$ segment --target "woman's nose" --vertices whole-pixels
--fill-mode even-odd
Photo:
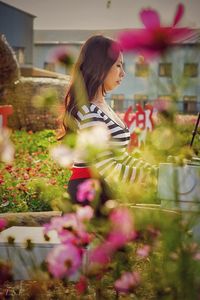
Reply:
[[[125,72],[124,69],[122,69],[120,75],[120,77],[124,78],[123,77],[125,76]]]

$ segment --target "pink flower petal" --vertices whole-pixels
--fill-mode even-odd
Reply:
[[[147,29],[156,28],[156,27],[160,27],[160,18],[158,14],[155,10],[149,9],[145,9],[140,12],[140,17],[143,23]]]
[[[145,258],[149,255],[151,248],[149,245],[145,245],[142,247],[138,248],[136,254],[141,257],[144,258]]]
[[[184,12],[184,6],[180,4],[177,9],[177,11],[174,19],[173,26],[166,27],[161,25],[159,15],[155,10],[149,9],[142,10],[140,14],[142,22],[144,23],[145,27],[144,29],[136,29],[125,31],[120,33],[118,37],[118,41],[121,48],[126,52],[133,52],[142,55],[147,60],[164,54],[168,49],[176,44],[181,42],[185,40],[193,35],[195,31],[191,29],[187,28],[175,28],[175,26],[180,20]]]
[[[184,13],[184,5],[180,3],[177,8],[173,23],[172,27],[173,26],[176,26],[181,19]]]
[[[92,219],[94,215],[94,211],[90,206],[87,206],[83,207],[79,207],[76,213],[79,220],[82,221],[87,221],[91,219],[91,217]]]
[[[102,266],[108,264],[110,262],[110,258],[113,250],[111,245],[107,243],[105,243],[98,246],[90,251],[88,257],[89,255],[89,262],[93,264],[93,263],[98,264]]]
[[[2,218],[0,218],[0,231],[4,229],[7,225],[7,223],[8,223],[6,219]]]
[[[75,287],[79,295],[84,294],[87,289],[88,284],[87,282],[87,278],[83,276],[81,276],[79,280],[76,284]]]
[[[81,265],[82,258],[81,257],[81,253],[79,249],[74,246],[70,244],[66,245],[61,244],[55,247],[48,253],[47,258],[48,267],[49,271],[54,277],[58,278],[62,278],[66,276],[68,277],[72,275],[77,272]]]
[[[133,291],[140,283],[141,279],[140,280],[140,276],[138,272],[124,272],[121,277],[117,280],[116,281],[114,285],[116,290],[119,292],[128,293],[129,291]]]
[[[185,40],[190,37],[194,35],[194,31],[193,29],[185,28],[172,28],[171,31],[170,35],[171,37],[171,42],[173,43],[177,43]]]

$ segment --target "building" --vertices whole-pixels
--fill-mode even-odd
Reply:
[[[0,1],[0,33],[5,35],[8,42],[15,52],[17,59],[20,64],[28,64],[32,65],[33,61],[33,23],[35,16]]]
[[[195,113],[200,110],[200,31],[198,29],[194,35],[180,44],[175,45],[167,55],[164,60],[160,58],[149,63],[144,61],[143,57],[132,54],[124,54],[124,66],[126,74],[125,78],[120,86],[106,96],[114,109],[121,112],[126,110],[130,105],[135,106],[136,103],[140,103],[143,105],[146,103],[153,103],[156,99],[161,98],[166,100],[170,100],[176,92],[178,96],[177,101],[177,108],[180,112],[187,113]],[[63,67],[57,65],[51,61],[51,54],[58,46],[64,46],[77,55],[81,46],[87,38],[96,33],[101,33],[111,37],[115,38],[120,30],[105,30],[101,31],[83,30],[35,30],[34,35],[34,62],[37,67],[49,69],[49,70],[64,73],[69,71]]]
[[[124,55],[126,78],[119,87],[115,90],[115,94],[110,95],[115,106],[126,110],[128,106],[138,103],[153,103],[155,99],[162,98],[160,99],[170,100],[175,97],[176,99],[177,110],[184,113],[195,113],[200,110],[200,30],[196,30],[195,34],[180,44],[174,45],[164,58],[160,57],[161,58],[147,62],[144,61],[143,57],[134,55]]]
[[[168,100],[175,94],[178,95],[177,100],[177,108],[180,112],[189,113],[195,113],[200,110],[200,68],[199,64],[200,60],[200,31],[196,29],[196,34],[182,43],[174,46],[172,51],[170,51],[164,60],[156,60],[148,63],[144,61],[143,57],[132,54],[124,54],[124,66],[126,74],[125,78],[120,86],[107,95],[108,100],[114,109],[121,112],[126,110],[130,105],[134,106],[138,103],[153,103],[155,99],[160,98]],[[69,74],[69,70],[60,65],[56,64],[52,59],[52,53],[59,47],[66,47],[76,58],[79,52],[81,46],[87,38],[94,34],[100,33],[115,38],[120,30],[37,30],[33,31],[33,24],[34,16],[21,10],[6,4],[0,1],[0,33],[5,34],[8,41],[15,51],[21,67],[22,75],[27,76],[45,76],[57,77],[56,73]],[[35,72],[35,66],[37,71]]]
[[[19,64],[20,70],[21,75],[25,77],[40,77],[63,78],[67,78],[63,74],[59,74],[43,69],[35,68],[33,59],[34,41],[34,32],[33,25],[35,16],[5,3],[0,0],[0,35],[4,35],[9,44],[14,51]]]
[[[36,66],[40,68],[44,68],[53,71],[64,73],[68,73],[70,71],[52,61],[52,55],[54,51],[58,48],[66,47],[67,50],[72,53],[72,54],[76,60],[82,44],[91,36],[95,34],[104,34],[114,38],[119,30],[104,30],[100,31],[96,30],[97,31],[91,30],[34,30],[34,61]]]

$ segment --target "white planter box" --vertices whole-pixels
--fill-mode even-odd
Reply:
[[[191,232],[193,236],[194,240],[200,243],[200,166],[190,165],[180,166],[176,166],[172,164],[168,163],[163,163],[159,165],[158,188],[158,197],[161,201],[161,208],[175,210],[184,212],[184,219],[193,221],[193,225],[191,225]]]
[[[43,227],[34,227],[18,226],[14,226],[5,230],[0,233],[0,259],[11,261],[13,265],[13,270],[14,280],[26,280],[31,279],[31,274],[34,266],[39,266],[45,259],[47,254],[55,245],[60,244],[58,237],[56,232],[52,231],[49,233],[50,241],[45,241],[43,234]],[[26,249],[26,240],[30,238],[33,244],[34,242],[34,247],[31,251]],[[11,236],[15,238],[15,244],[13,245],[8,244],[8,237]]]
[[[181,166],[176,166],[172,164],[168,163],[161,163],[159,167],[158,186],[158,197],[161,201],[161,207],[171,209],[177,209],[185,211],[200,211],[200,166],[189,165]]]

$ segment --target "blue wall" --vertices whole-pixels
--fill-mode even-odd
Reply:
[[[198,44],[188,45],[184,45],[174,46],[166,57],[152,60],[149,62],[150,74],[148,77],[139,77],[135,76],[135,65],[138,61],[138,56],[131,54],[124,54],[125,71],[126,73],[125,77],[120,86],[107,95],[108,102],[111,102],[111,98],[116,94],[123,94],[125,99],[123,106],[123,110],[126,110],[128,106],[136,104],[134,97],[135,94],[143,94],[148,96],[148,102],[154,101],[160,96],[172,94],[171,93],[174,88],[177,92],[177,107],[179,111],[184,111],[184,104],[183,102],[184,96],[197,96],[197,111],[200,111],[200,47]],[[48,55],[55,45],[41,44],[37,44],[34,48],[34,65],[43,68],[44,66],[44,61],[48,60]],[[187,78],[183,77],[184,63],[198,63],[198,76],[193,78]],[[172,63],[172,77],[159,77],[159,63],[164,63],[162,62]],[[65,73],[64,69],[56,65],[56,72]],[[80,46],[74,45],[78,51]]]
[[[134,94],[143,94],[147,95],[149,100],[151,101],[158,98],[158,96],[171,94],[173,84],[177,92],[178,96],[177,100],[180,101],[179,109],[182,110],[182,102],[184,96],[197,96],[197,100],[198,104],[197,109],[200,110],[200,46],[196,44],[197,45],[187,45],[177,46],[173,48],[163,60],[159,59],[152,60],[149,64],[150,70],[150,75],[147,77],[135,77],[135,64],[138,60],[138,57],[132,54],[124,54],[125,71],[126,73],[125,78],[120,86],[113,90],[111,95],[107,95],[112,98],[112,94],[124,94],[125,98],[130,100],[134,105]],[[198,63],[198,76],[193,78],[194,77],[187,77],[183,76],[184,64],[187,63]],[[159,64],[160,62],[172,63],[172,77],[159,77]]]

